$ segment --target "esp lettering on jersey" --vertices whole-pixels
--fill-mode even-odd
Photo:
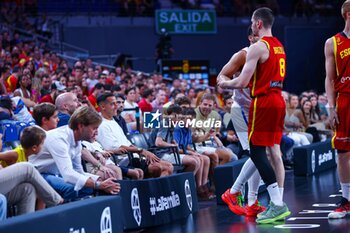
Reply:
[[[345,34],[341,32],[332,37],[334,46],[334,51],[336,70],[336,77],[334,81],[334,83],[335,91],[339,93],[350,93],[350,65],[349,67],[350,61],[350,39],[346,37],[346,35]]]

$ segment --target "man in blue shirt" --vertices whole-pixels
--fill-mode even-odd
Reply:
[[[200,154],[191,148],[192,140],[192,131],[189,127],[188,122],[189,122],[196,117],[196,113],[193,108],[184,108],[181,115],[178,120],[185,122],[184,127],[179,127],[180,123],[174,130],[173,137],[175,141],[179,146],[180,148],[179,152],[185,154],[199,158],[201,166],[196,176],[197,186],[197,191],[199,198],[208,199],[215,198],[215,195],[209,190],[208,183],[208,178],[210,165],[210,161],[209,157],[204,155]]]
[[[70,117],[77,108],[81,105],[77,97],[74,93],[66,92],[68,93],[63,93],[59,95],[56,99],[55,104],[59,112],[58,115],[59,121],[57,127],[63,126],[68,124]]]

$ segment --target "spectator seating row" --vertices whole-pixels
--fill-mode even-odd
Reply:
[[[136,134],[132,134],[128,135],[128,138],[132,143],[134,145],[137,147],[147,150],[153,153],[160,158],[160,154],[167,153],[173,154],[175,158],[176,163],[172,165],[175,167],[174,168],[174,172],[179,172],[183,171],[184,167],[181,164],[178,147],[154,147],[150,142],[150,132],[146,132],[148,133]],[[132,166],[136,165],[134,164],[138,159],[139,158],[135,158],[133,154],[129,152],[129,157],[131,165]]]
[[[3,136],[2,138],[4,143],[9,142],[16,141],[20,139],[21,132],[22,132],[24,128],[29,127],[27,126],[35,125],[35,122],[30,122],[28,123],[11,120],[1,120],[0,123],[0,132]]]

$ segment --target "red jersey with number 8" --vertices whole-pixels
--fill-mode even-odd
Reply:
[[[286,72],[286,57],[283,45],[280,42],[277,38],[273,37],[263,37],[260,41],[264,42],[269,50],[269,58],[263,63],[258,63],[256,70],[253,77],[250,81],[249,86],[251,90],[251,96],[254,97],[266,94],[271,91],[281,91],[283,86],[283,82]]]
[[[254,76],[250,81],[251,94],[253,98],[250,108],[248,125],[249,139],[252,144],[258,146],[273,146],[276,144],[280,144],[284,127],[285,107],[285,102],[281,94],[286,68],[286,57],[284,49],[281,43],[274,37],[263,37],[261,40],[267,47],[269,51],[269,57],[264,63],[258,63]]]

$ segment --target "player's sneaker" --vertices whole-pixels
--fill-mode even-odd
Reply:
[[[249,206],[247,203],[245,210],[246,208],[246,216],[251,217],[255,217],[260,213],[261,213],[266,209],[265,207],[260,205],[260,204],[256,199],[256,201],[253,205]]]
[[[243,200],[244,200],[242,195],[241,192],[237,192],[233,194],[230,193],[230,189],[229,188],[226,192],[222,194],[221,198],[228,206],[230,210],[234,213],[238,215],[244,215],[246,214],[246,210],[243,206]]]
[[[283,202],[283,206],[278,206],[276,205],[272,202],[270,202],[268,210],[263,212],[259,214],[257,219],[256,222],[258,223],[265,224],[270,223],[283,219],[291,214],[286,204],[284,203]]]
[[[347,215],[346,214],[350,213],[350,203],[346,198],[342,197],[341,201],[338,204],[338,208],[337,208],[332,212],[328,214],[328,218],[331,219],[336,219],[343,218]]]
[[[259,218],[261,215],[266,214],[267,210],[268,211],[270,207],[270,205],[268,205],[263,212],[257,214],[257,218]]]

